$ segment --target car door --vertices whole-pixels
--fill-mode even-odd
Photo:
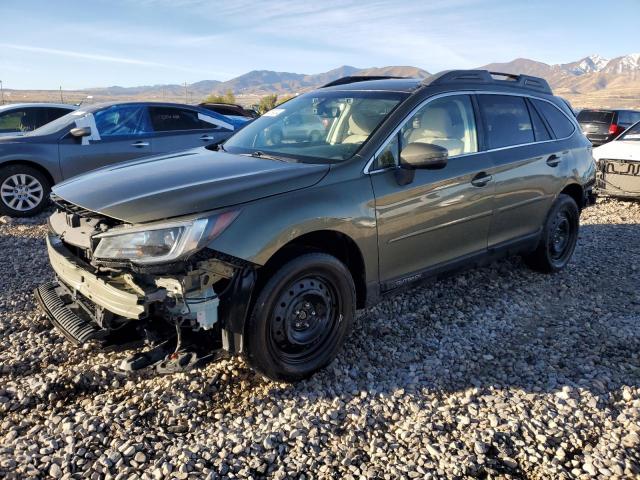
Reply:
[[[478,94],[478,101],[484,124],[485,141],[496,169],[494,174],[495,186],[494,214],[489,235],[489,248],[496,247],[537,235],[542,227],[547,213],[559,188],[556,168],[569,152],[561,150],[558,142],[554,141],[545,123],[529,101],[523,96],[507,94],[487,94]]]
[[[154,153],[166,153],[219,143],[229,137],[234,128],[232,124],[220,118],[221,117],[213,112],[203,112],[185,107],[163,106],[149,106],[148,108],[151,125],[154,131]]]
[[[478,121],[471,95],[457,95],[440,96],[429,100],[410,115],[398,131],[378,153],[370,169],[370,176],[375,197],[375,205],[378,233],[380,280],[385,291],[432,271],[449,268],[459,260],[463,261],[486,252],[488,235],[493,207],[494,187],[492,177],[494,168],[490,156],[480,149],[477,127]],[[397,180],[399,158],[404,148],[413,142],[432,143],[448,149],[449,156],[448,163],[444,168],[436,170],[415,170],[413,181],[404,185]]]
[[[153,140],[146,109],[141,104],[122,104],[108,107],[92,113],[88,113],[76,120],[78,126],[89,125],[92,130],[91,137],[77,138],[67,133],[59,142],[60,159],[62,174],[65,179],[100,167],[145,156],[152,154]]]

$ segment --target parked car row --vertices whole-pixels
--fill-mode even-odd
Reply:
[[[161,154],[203,146],[215,145],[226,139],[248,121],[244,118],[228,117],[202,107],[167,103],[130,102],[126,103],[106,103],[77,108],[66,106],[40,104],[15,106],[0,113],[0,127],[4,125],[7,131],[19,125],[21,134],[0,138],[0,215],[31,216],[45,208],[52,185],[79,174],[101,167],[154,154]],[[47,120],[56,115],[56,119],[32,130],[26,128],[40,123],[26,123],[25,118]]]
[[[568,104],[554,95],[546,81],[535,77],[472,70],[447,72],[424,79],[347,77],[292,99],[247,124],[220,145],[218,139],[237,129],[195,108],[183,113],[163,104],[112,105],[80,110],[5,145],[27,141],[13,153],[28,151],[39,167],[51,169],[51,183],[74,176],[52,188],[55,211],[49,220],[48,254],[57,279],[39,287],[35,294],[52,323],[73,343],[145,340],[154,347],[129,359],[123,367],[133,370],[154,365],[163,372],[185,370],[220,351],[243,355],[251,366],[271,379],[290,381],[304,378],[333,361],[354,323],[355,311],[414,283],[513,254],[522,254],[531,268],[550,274],[566,267],[576,247],[581,210],[591,202],[596,170],[591,147]],[[209,146],[107,165],[136,155],[141,150],[165,153],[164,141],[174,147],[187,136]],[[6,191],[19,199],[34,193],[31,182],[18,175]],[[44,196],[47,177],[34,175]],[[102,150],[98,156],[88,156],[92,146]],[[73,175],[100,165],[107,166],[78,176]]]

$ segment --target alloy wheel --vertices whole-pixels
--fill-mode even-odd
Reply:
[[[23,212],[31,210],[35,208],[42,202],[44,195],[44,188],[38,179],[28,174],[15,174],[6,178],[0,187],[0,197],[5,205],[14,210]]]

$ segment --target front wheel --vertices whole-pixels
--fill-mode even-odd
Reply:
[[[39,171],[26,165],[15,164],[0,169],[0,214],[16,217],[27,217],[35,215],[43,210],[47,203],[51,185],[47,178]]]
[[[347,337],[354,319],[356,300],[353,280],[348,269],[335,257],[321,253],[309,253],[296,258],[283,265],[267,282],[259,294],[245,329],[245,353],[251,366],[269,378],[280,381],[293,381],[306,378],[333,360]]]
[[[530,268],[545,273],[552,273],[563,269],[569,262],[574,252],[577,243],[579,228],[579,218],[580,214],[577,204],[571,196],[561,193],[552,206],[545,222],[539,244],[535,250],[524,258]]]

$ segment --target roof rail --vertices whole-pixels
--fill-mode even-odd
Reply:
[[[463,83],[489,84],[506,86],[532,90],[548,94],[552,94],[551,88],[546,80],[542,78],[521,74],[515,74],[489,71],[487,70],[451,70],[442,72],[423,80],[422,85],[429,86]]]
[[[392,76],[347,76],[335,80],[326,84],[321,86],[320,88],[324,88],[329,87],[354,83],[372,80],[397,79],[409,78],[408,77]]]

